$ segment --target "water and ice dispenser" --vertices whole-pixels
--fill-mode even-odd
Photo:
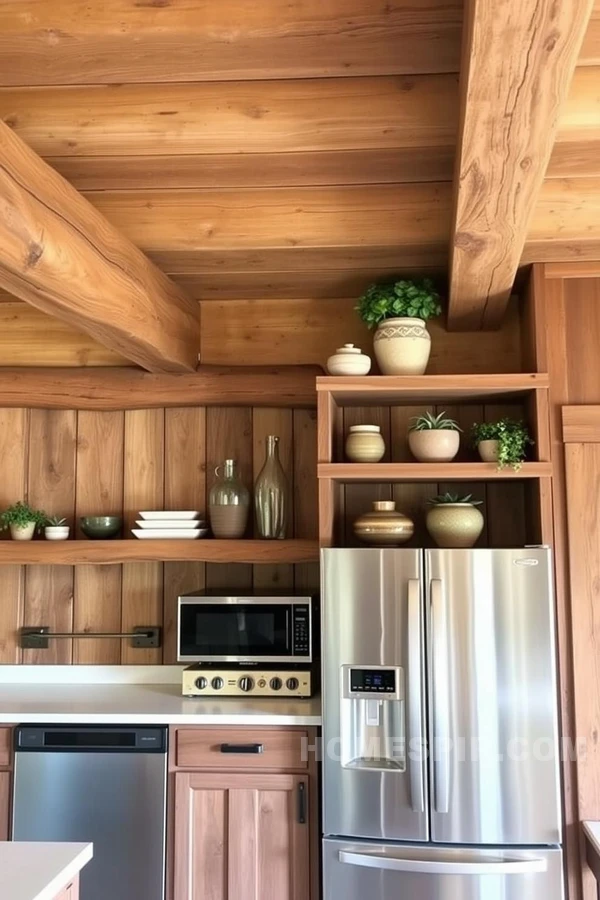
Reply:
[[[348,665],[341,667],[341,764],[343,768],[405,772],[406,768],[405,698],[404,668],[399,667],[364,666]]]

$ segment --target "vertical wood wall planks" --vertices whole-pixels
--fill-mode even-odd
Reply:
[[[238,474],[245,486],[252,492],[253,485],[252,434],[252,409],[245,407],[235,407],[227,408],[209,407],[206,412],[207,432],[207,499],[211,488],[216,480],[215,468],[222,465],[225,458],[236,459]],[[212,588],[234,587],[240,589],[250,589],[252,585],[252,566],[239,564],[228,566],[208,564],[206,575],[207,587]],[[252,507],[250,508],[246,535],[252,534]]]
[[[31,409],[30,414],[28,481],[28,500],[33,507],[45,510],[46,514],[64,516],[72,526],[75,506],[76,412],[67,410],[47,410]],[[26,574],[24,625],[48,625],[52,631],[71,631],[73,623],[74,567],[30,566]],[[23,650],[23,663],[70,663],[72,659],[72,641],[62,640],[50,641],[48,650]]]
[[[206,408],[172,408],[165,410],[165,508],[169,510],[180,509],[198,509],[204,516],[207,512],[206,503]],[[179,594],[204,588],[206,581],[206,564],[196,562],[164,564],[163,639],[163,663],[176,663],[176,629],[177,599]]]
[[[120,514],[123,507],[124,412],[99,412],[79,411],[78,416],[76,490],[76,517],[95,514]],[[109,566],[88,566],[75,568],[75,596],[73,629],[77,631],[119,632],[121,627],[121,565]],[[121,660],[121,642],[117,639],[86,639],[74,642],[73,661],[77,663],[118,664]]]
[[[126,410],[124,422],[124,466],[123,501],[126,538],[131,536],[130,531],[140,510],[161,510],[164,506],[164,472],[165,414],[163,409]],[[159,562],[145,563],[128,563],[123,566],[121,627],[124,633],[130,631],[137,625],[163,625],[163,564]],[[129,640],[122,640],[121,645],[121,662],[133,664],[158,664],[162,662],[162,649],[132,649]]]
[[[0,485],[0,503],[5,507],[26,497],[27,473],[27,458],[29,426],[29,411],[21,408],[9,409],[2,408],[0,412],[0,459],[2,463],[2,479]],[[25,566],[0,566],[0,591],[2,595],[0,606],[0,664],[18,663],[21,659],[17,630],[23,623],[23,611],[25,584]],[[9,537],[5,532],[0,531],[0,538]]]
[[[275,435],[279,437],[279,452],[281,464],[288,482],[287,501],[287,538],[292,537],[294,532],[294,505],[295,499],[292,485],[293,477],[293,420],[292,409],[254,408],[253,413],[253,431],[252,444],[253,466],[253,485],[260,472],[266,459],[267,435]],[[292,590],[294,581],[293,566],[285,564],[273,565],[267,564],[253,567],[253,585],[255,589],[284,590]],[[253,537],[258,537],[256,517],[252,502],[251,514],[253,521]]]

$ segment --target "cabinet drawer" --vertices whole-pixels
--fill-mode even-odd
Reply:
[[[188,768],[248,769],[288,769],[305,770],[308,765],[308,755],[306,751],[307,741],[307,732],[280,729],[232,728],[198,728],[178,729],[176,733],[176,766]],[[257,747],[261,747],[260,752],[256,752]]]
[[[11,760],[11,750],[12,728],[0,728],[0,767],[9,767]]]

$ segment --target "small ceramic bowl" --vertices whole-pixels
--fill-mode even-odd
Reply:
[[[85,516],[80,518],[80,523],[81,529],[86,536],[91,539],[107,539],[112,538],[118,535],[122,528],[122,516]]]

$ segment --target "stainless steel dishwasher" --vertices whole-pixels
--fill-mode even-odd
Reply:
[[[92,841],[94,846],[94,858],[81,874],[81,900],[164,900],[167,755],[167,729],[162,727],[139,727],[85,726],[79,727],[22,725],[15,729],[15,761],[12,838],[21,841]]]

